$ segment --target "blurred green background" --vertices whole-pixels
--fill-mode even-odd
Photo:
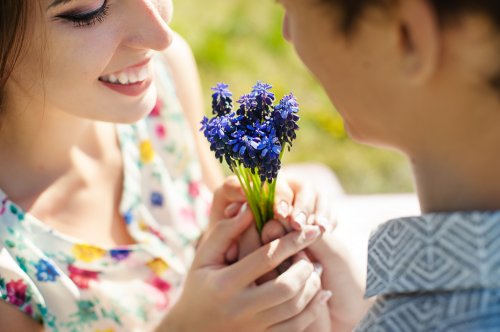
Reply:
[[[407,192],[413,190],[409,167],[404,159],[396,153],[359,145],[346,136],[341,118],[331,105],[325,94],[294,53],[293,48],[282,39],[281,28],[283,13],[281,7],[272,0],[174,0],[175,12],[172,27],[182,35],[190,43],[198,62],[207,105],[210,106],[210,87],[219,82],[228,83],[235,99],[244,93],[248,93],[253,85],[258,80],[270,83],[278,99],[292,90],[297,97],[301,108],[300,132],[291,152],[285,155],[285,163],[305,161],[319,161],[328,165],[336,172],[346,192],[353,193]]]

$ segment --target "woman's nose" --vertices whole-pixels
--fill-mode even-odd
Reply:
[[[165,49],[171,44],[173,37],[173,32],[167,22],[169,22],[172,14],[172,8],[170,0],[133,0],[128,2],[130,7],[128,11],[130,14],[125,25],[129,32],[125,42],[128,47],[140,49],[151,49],[160,51]]]

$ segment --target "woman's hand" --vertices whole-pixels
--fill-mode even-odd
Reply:
[[[320,278],[309,261],[300,258],[294,259],[291,267],[277,278],[256,286],[254,281],[315,241],[321,233],[318,227],[310,227],[300,232],[293,232],[260,248],[232,265],[226,264],[226,254],[231,244],[237,242],[242,233],[252,225],[252,215],[245,205],[236,217],[219,221],[208,233],[198,249],[194,262],[187,276],[182,295],[159,327],[159,331],[175,332],[180,331],[237,331],[241,332],[276,331],[303,331],[315,321],[324,306],[324,295],[320,288]]]
[[[306,229],[314,225],[319,225],[324,232],[332,232],[336,225],[336,219],[333,218],[334,212],[330,201],[334,198],[323,194],[323,195],[308,182],[291,178],[279,179],[277,184],[274,210],[277,218],[280,222],[274,221],[268,222],[264,227],[261,238],[254,227],[249,228],[240,239],[238,250],[234,247],[226,256],[228,260],[233,260],[237,257],[241,259],[260,247],[284,236],[290,231]],[[310,325],[307,331],[316,332],[331,330],[331,322],[329,308],[323,307],[314,323]],[[290,259],[284,261],[278,268],[267,273],[257,280],[258,284],[279,278],[280,273],[287,271],[292,263]],[[327,285],[323,284],[324,294],[323,301],[328,301],[331,295],[330,289],[331,283]],[[295,256],[311,262],[303,251]],[[232,217],[233,209],[225,209],[225,217]],[[317,271],[322,269],[322,263],[315,263],[314,265]],[[241,203],[235,202],[231,205],[236,206]]]

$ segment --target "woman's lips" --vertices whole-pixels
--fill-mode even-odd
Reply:
[[[136,96],[140,95],[146,91],[152,83],[152,79],[149,70],[148,66],[150,59],[147,59],[137,64],[129,67],[125,69],[112,74],[99,77],[99,80],[102,84],[116,92],[129,96]]]
[[[131,96],[138,96],[144,93],[150,86],[152,82],[152,79],[147,79],[147,80],[134,83],[125,84],[105,82],[106,81],[101,81],[102,84],[112,90],[124,95]]]

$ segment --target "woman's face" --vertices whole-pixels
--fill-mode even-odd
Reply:
[[[154,51],[162,50],[168,47],[172,39],[172,32],[168,25],[173,9],[171,0],[39,0],[39,5],[29,17],[27,42],[23,55],[18,62],[6,87],[7,104],[27,105],[43,107],[44,112],[62,112],[86,119],[124,123],[136,121],[152,109],[156,101],[156,88],[152,83],[153,75],[150,60]]]

